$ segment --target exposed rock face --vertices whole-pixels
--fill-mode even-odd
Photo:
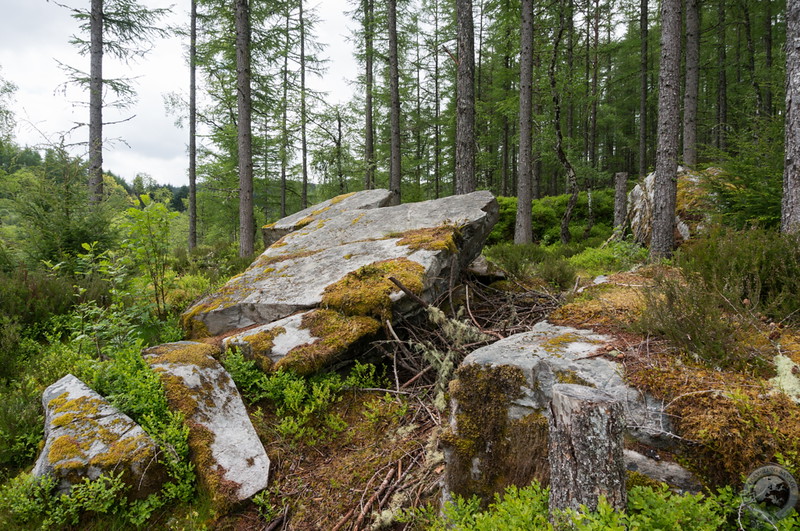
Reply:
[[[695,235],[699,225],[703,223],[703,216],[696,212],[697,205],[703,201],[707,193],[700,187],[701,175],[678,167],[678,190],[676,206],[676,241],[684,241]],[[632,233],[636,241],[643,245],[649,245],[651,238],[655,172],[653,172],[631,190],[628,195],[628,207]]]
[[[384,189],[375,189],[341,195],[308,208],[286,217],[272,224],[267,225],[262,228],[263,239],[266,247],[270,246],[281,238],[292,232],[324,219],[328,219],[342,212],[350,210],[366,210],[388,206],[391,198],[391,193]]]
[[[452,271],[465,267],[478,255],[499,214],[497,204],[491,193],[484,191],[432,201],[365,210],[365,205],[380,205],[383,195],[375,191],[358,193],[313,211],[302,219],[277,222],[276,227],[301,227],[273,244],[241,275],[230,280],[220,291],[201,300],[183,314],[183,324],[191,337],[211,336],[257,325],[263,326],[237,335],[228,344],[251,344],[248,349],[265,369],[290,367],[301,373],[309,373],[330,362],[379,329],[383,321],[416,309],[418,305],[388,279],[393,277],[422,299],[430,302],[447,288]],[[306,312],[287,321],[277,322],[299,312]],[[342,210],[348,205],[359,205],[358,210]]]
[[[474,351],[463,360],[450,387],[452,396],[450,428],[443,438],[447,463],[445,478],[445,491],[463,495],[477,494],[486,500],[510,484],[523,485],[534,479],[549,483],[549,468],[547,462],[547,435],[553,384],[576,383],[604,391],[622,404],[628,435],[650,446],[671,447],[675,444],[668,434],[670,428],[669,419],[663,412],[661,403],[626,385],[622,378],[620,364],[594,354],[611,341],[611,337],[583,330],[540,322],[529,332],[515,335]]]
[[[56,492],[65,493],[84,478],[97,479],[102,473],[123,473],[123,480],[132,487],[128,494],[132,498],[143,498],[159,489],[167,477],[157,459],[158,449],[155,443],[138,424],[115,408],[73,375],[66,375],[43,392],[42,401],[46,415],[45,426],[45,444],[33,470],[33,476],[52,475],[59,480]]]
[[[183,412],[189,431],[189,443],[192,458],[200,480],[210,493],[215,507],[222,511],[266,488],[268,480],[270,461],[250,420],[241,398],[230,376],[213,356],[218,350],[210,345],[192,342],[177,342],[158,346],[143,351],[144,358],[160,376],[171,408]]]

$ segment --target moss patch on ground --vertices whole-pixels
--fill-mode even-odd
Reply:
[[[635,322],[639,317],[644,307],[644,300],[641,293],[641,288],[622,285],[609,282],[588,288],[571,302],[560,307],[550,315],[549,320],[554,324],[584,328],[597,328],[595,327],[622,329]]]
[[[522,386],[527,383],[521,369],[513,366],[486,366],[472,364],[460,367],[450,386],[450,396],[458,402],[457,419],[457,431],[448,428],[441,436],[441,444],[451,452],[447,482],[454,494],[464,496],[477,495],[484,505],[491,502],[495,493],[502,492],[507,486],[528,484],[533,478],[548,484],[547,444],[548,422],[542,414],[532,413],[518,420],[509,419],[508,410],[514,400],[522,396]],[[478,463],[479,473],[473,470]]]
[[[682,453],[682,463],[698,475],[708,486],[739,485],[742,477],[761,465],[777,461],[778,454],[785,456],[800,455],[800,407],[784,394],[774,392],[764,378],[754,374],[714,370],[671,355],[650,352],[646,359],[642,357],[626,362],[626,378],[631,384],[665,401],[668,413],[674,416],[674,425],[679,435],[687,440]]]

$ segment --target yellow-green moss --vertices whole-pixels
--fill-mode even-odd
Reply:
[[[623,328],[638,319],[644,306],[640,287],[632,287],[608,283],[588,288],[582,295],[571,302],[555,310],[548,319],[555,324],[582,327],[611,326],[618,328]]]
[[[654,489],[660,489],[663,483],[651,478],[639,472],[628,470],[626,476],[626,488],[629,490],[634,487],[638,486],[645,487],[650,487]]]
[[[269,356],[274,345],[274,339],[287,331],[282,327],[274,327],[274,328],[243,336],[242,340],[248,344],[247,357],[255,361],[259,368],[263,371],[268,371],[272,368],[273,362]]]
[[[330,201],[330,205],[333,205],[337,204],[345,199],[350,197],[354,195],[356,192],[349,192],[351,193],[342,194],[331,199]]]
[[[155,369],[159,374],[169,404],[171,409],[181,411],[188,419],[199,410],[199,404],[195,393],[186,386],[182,378],[167,373],[161,368]]]
[[[188,445],[190,449],[192,461],[195,465],[200,483],[209,495],[213,506],[218,513],[225,513],[237,502],[235,495],[240,485],[224,478],[226,472],[213,457],[212,446],[216,438],[213,432],[203,425],[196,422],[186,422],[189,428]]]
[[[471,364],[459,368],[450,387],[450,394],[458,403],[458,411],[456,415],[457,431],[448,428],[440,438],[441,444],[452,452],[447,471],[449,486],[455,495],[478,495],[483,503],[488,503],[497,492],[512,484],[527,484],[534,478],[546,483],[548,479],[547,452],[547,419],[536,411],[518,420],[509,419],[509,409],[514,400],[522,396],[522,387],[526,382],[523,372],[518,366],[486,366]],[[473,474],[475,463],[479,463],[480,474]]]
[[[412,292],[418,294],[422,293],[425,268],[421,265],[404,257],[372,263],[347,274],[343,279],[329,286],[324,290],[321,303],[322,308],[335,310],[347,315],[378,317],[381,321],[391,317],[392,302],[390,295],[401,290],[390,281],[388,277],[394,277]]]
[[[220,351],[216,346],[204,343],[192,343],[194,344],[163,345],[148,350],[148,354],[154,354],[146,360],[150,365],[163,364],[170,364],[193,365],[203,368],[215,367],[217,363],[214,357],[219,355]]]
[[[295,347],[287,355],[275,364],[274,369],[291,369],[300,374],[305,375],[312,374],[335,360],[352,348],[359,341],[370,337],[380,329],[381,325],[378,321],[370,317],[362,316],[347,316],[335,311],[318,309],[308,313],[302,319],[301,328],[309,330],[313,336],[319,338],[315,342]]]
[[[460,238],[460,232],[457,226],[450,225],[445,225],[437,227],[417,229],[404,232],[398,235],[400,238],[396,245],[406,246],[413,250],[448,251],[455,254],[458,250],[458,242]]]
[[[67,435],[61,435],[52,442],[48,452],[48,460],[52,463],[58,463],[65,460],[86,459],[85,450],[75,437]]]
[[[800,408],[786,395],[769,393],[769,383],[757,375],[711,369],[669,356],[651,352],[647,358],[626,362],[626,378],[638,389],[648,392],[670,405],[666,412],[673,416],[675,429],[679,435],[692,443],[687,445],[681,459],[682,464],[694,472],[708,485],[717,486],[739,483],[742,474],[763,464],[776,461],[776,454],[790,455],[800,451]]]
[[[588,387],[597,387],[590,383],[579,376],[575,371],[571,370],[563,370],[555,373],[556,380],[560,383],[565,384],[573,384],[580,385]]]
[[[136,462],[141,461],[150,456],[154,456],[154,447],[147,445],[147,437],[143,433],[133,437],[127,437],[111,442],[106,452],[99,453],[92,458],[88,464],[101,467],[112,467],[124,462]]]

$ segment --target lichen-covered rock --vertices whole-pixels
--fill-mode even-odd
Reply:
[[[259,439],[233,381],[223,367],[212,355],[218,352],[216,347],[202,343],[188,342],[177,342],[146,349],[142,354],[148,363],[160,376],[170,407],[183,413],[189,430],[189,446],[199,479],[211,496],[215,508],[224,511],[267,487],[270,461]]]
[[[307,226],[316,221],[328,219],[339,213],[350,210],[365,210],[388,206],[392,196],[390,190],[380,189],[367,190],[341,195],[303,210],[262,227],[262,235],[266,248],[271,245],[287,234]]]
[[[663,413],[661,403],[629,386],[623,381],[621,365],[596,354],[613,338],[590,331],[540,322],[530,331],[509,337],[474,351],[463,360],[451,385],[451,409],[450,428],[442,438],[446,457],[445,494],[478,495],[486,501],[510,484],[523,485],[535,479],[547,484],[549,477],[547,435],[553,384],[561,383],[581,384],[604,391],[623,404],[628,435],[650,446],[674,448],[668,416]]]
[[[108,402],[73,375],[67,375],[48,387],[43,393],[42,400],[45,412],[45,445],[33,469],[33,476],[53,475],[58,481],[57,492],[66,494],[72,486],[86,478],[93,480],[105,473],[122,473],[123,480],[131,487],[129,494],[130,498],[142,498],[159,490],[166,479],[166,473],[157,460],[159,450],[156,444],[138,424],[112,406]]]
[[[701,206],[706,200],[707,193],[701,187],[702,175],[679,166],[678,173],[676,212],[676,241],[684,241],[695,235],[705,219]],[[643,245],[649,245],[651,239],[655,173],[654,171],[628,193],[628,207],[631,228],[635,241]]]
[[[301,228],[284,236],[265,251],[244,273],[230,280],[222,289],[198,302],[184,313],[182,322],[190,337],[214,336],[234,330],[273,323],[299,312],[307,312],[292,321],[295,330],[307,330],[313,336],[312,347],[300,348],[310,343],[295,344],[293,354],[274,349],[269,343],[290,332],[279,325],[239,334],[231,341],[235,344],[255,342],[249,351],[266,353],[259,363],[263,366],[291,366],[301,371],[314,370],[338,357],[355,343],[374,333],[384,320],[416,310],[417,304],[389,279],[395,278],[412,293],[426,301],[432,301],[446,289],[453,270],[465,267],[478,255],[498,216],[497,204],[491,193],[484,191],[432,201],[366,210],[343,210],[349,199],[313,212],[313,219],[307,223],[281,221],[275,225]],[[350,331],[346,338],[341,334],[343,326]],[[300,359],[303,351],[313,359]]]

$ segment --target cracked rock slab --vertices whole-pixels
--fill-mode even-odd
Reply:
[[[267,487],[270,461],[249,417],[239,393],[227,372],[213,356],[217,351],[216,347],[202,343],[190,342],[177,342],[150,348],[142,352],[145,360],[160,376],[171,408],[183,412],[189,431],[189,444],[193,461],[201,483],[209,492],[216,510],[224,511]]]
[[[158,447],[145,431],[128,416],[120,412],[75,376],[70,374],[65,376],[47,388],[43,393],[42,400],[45,413],[45,444],[32,472],[34,476],[52,475],[58,480],[57,493],[66,493],[85,478],[95,481],[101,474],[122,472],[122,478],[131,488],[128,495],[132,498],[142,498],[159,490],[166,479],[165,471],[158,461]]]

